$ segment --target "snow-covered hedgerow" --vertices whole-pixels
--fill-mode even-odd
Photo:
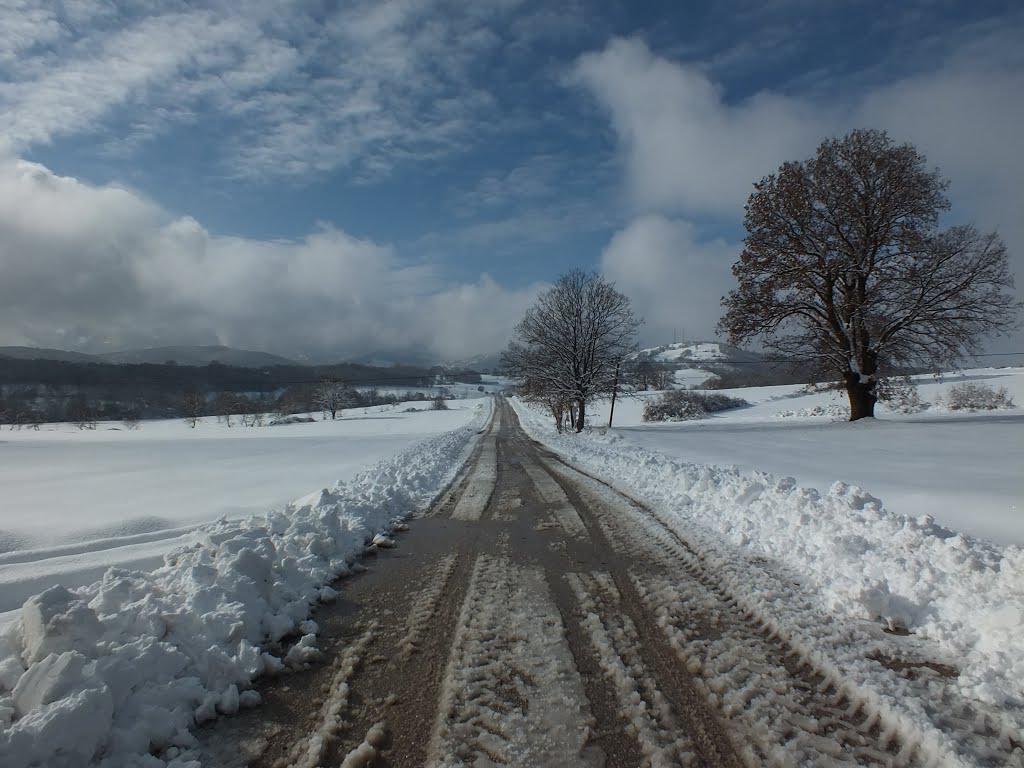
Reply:
[[[1012,408],[1014,403],[1004,387],[996,388],[980,382],[962,382],[950,386],[945,397],[945,405],[950,410],[991,410]]]
[[[111,569],[99,583],[73,591],[57,586],[27,601],[18,620],[0,636],[0,766],[11,767],[80,768],[93,765],[108,768],[194,768],[192,725],[260,701],[250,686],[259,675],[302,664],[316,656],[316,624],[308,618],[315,603],[335,597],[328,583],[347,573],[368,544],[415,511],[423,509],[450,481],[466,457],[468,445],[488,415],[482,406],[468,426],[428,439],[331,490],[324,490],[314,502],[232,522],[222,521],[202,529],[195,544],[167,555],[165,566],[151,573]],[[282,659],[266,651],[274,642],[300,634],[304,635]]]
[[[748,402],[740,398],[731,397],[717,392],[705,393],[683,390],[673,390],[661,394],[645,402],[643,410],[643,422],[696,420],[704,418],[708,414],[748,406]]]
[[[517,401],[516,408],[527,431],[561,453],[574,464],[651,503],[682,536],[692,538],[697,531],[742,556],[769,557],[787,570],[794,570],[822,610],[910,629],[947,647],[964,664],[958,682],[966,695],[997,706],[1021,706],[1024,696],[1024,549],[986,543],[938,526],[929,518],[910,518],[887,510],[880,500],[861,489],[837,482],[825,493],[798,486],[794,480],[757,472],[744,474],[730,468],[684,463],[642,448],[615,434],[557,435],[542,417]]]

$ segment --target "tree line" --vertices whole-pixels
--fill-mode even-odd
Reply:
[[[399,397],[381,388],[400,386],[430,388],[458,383],[477,384],[481,379],[479,373],[412,366],[377,367],[348,364],[325,366],[277,366],[249,368],[212,363],[208,365],[81,363],[46,360],[25,360],[0,357],[0,424],[29,426],[49,422],[71,422],[88,429],[100,421],[123,421],[130,426],[143,419],[176,418],[235,415],[235,422],[262,421],[265,414],[285,414],[321,411],[336,414],[342,407],[360,407],[398,402]],[[430,399],[436,392],[402,393],[401,400]]]

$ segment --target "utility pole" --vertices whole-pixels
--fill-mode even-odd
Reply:
[[[616,364],[614,379],[609,421],[608,427],[611,429],[614,415],[614,410],[616,399],[619,374],[620,364],[618,361]]]

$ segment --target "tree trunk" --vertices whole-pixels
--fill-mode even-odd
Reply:
[[[556,429],[560,434],[563,430],[564,408],[563,402],[559,401],[551,405],[552,412],[555,422]]]
[[[874,380],[862,382],[859,376],[853,374],[846,377],[846,389],[850,404],[850,422],[865,418],[874,416],[874,409],[877,398],[874,389]]]
[[[575,430],[578,434],[583,431],[585,422],[585,401],[582,399],[578,399],[578,407],[577,418],[575,426]]]

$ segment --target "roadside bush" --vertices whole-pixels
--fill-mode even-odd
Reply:
[[[432,399],[430,409],[433,410],[449,410],[445,397],[442,395],[437,395]]]
[[[741,398],[735,398],[719,393],[701,393],[690,391],[669,391],[647,401],[644,405],[642,419],[646,422],[693,420],[703,419],[707,414],[745,406],[750,404]]]
[[[1010,408],[1014,406],[1012,399],[1005,388],[1001,387],[997,389],[987,384],[975,382],[963,382],[949,386],[945,400],[946,407],[950,410],[990,410]]]
[[[902,414],[914,414],[928,409],[930,404],[921,400],[917,387],[909,377],[889,377],[879,381],[877,390],[878,400],[885,403],[892,412]]]

